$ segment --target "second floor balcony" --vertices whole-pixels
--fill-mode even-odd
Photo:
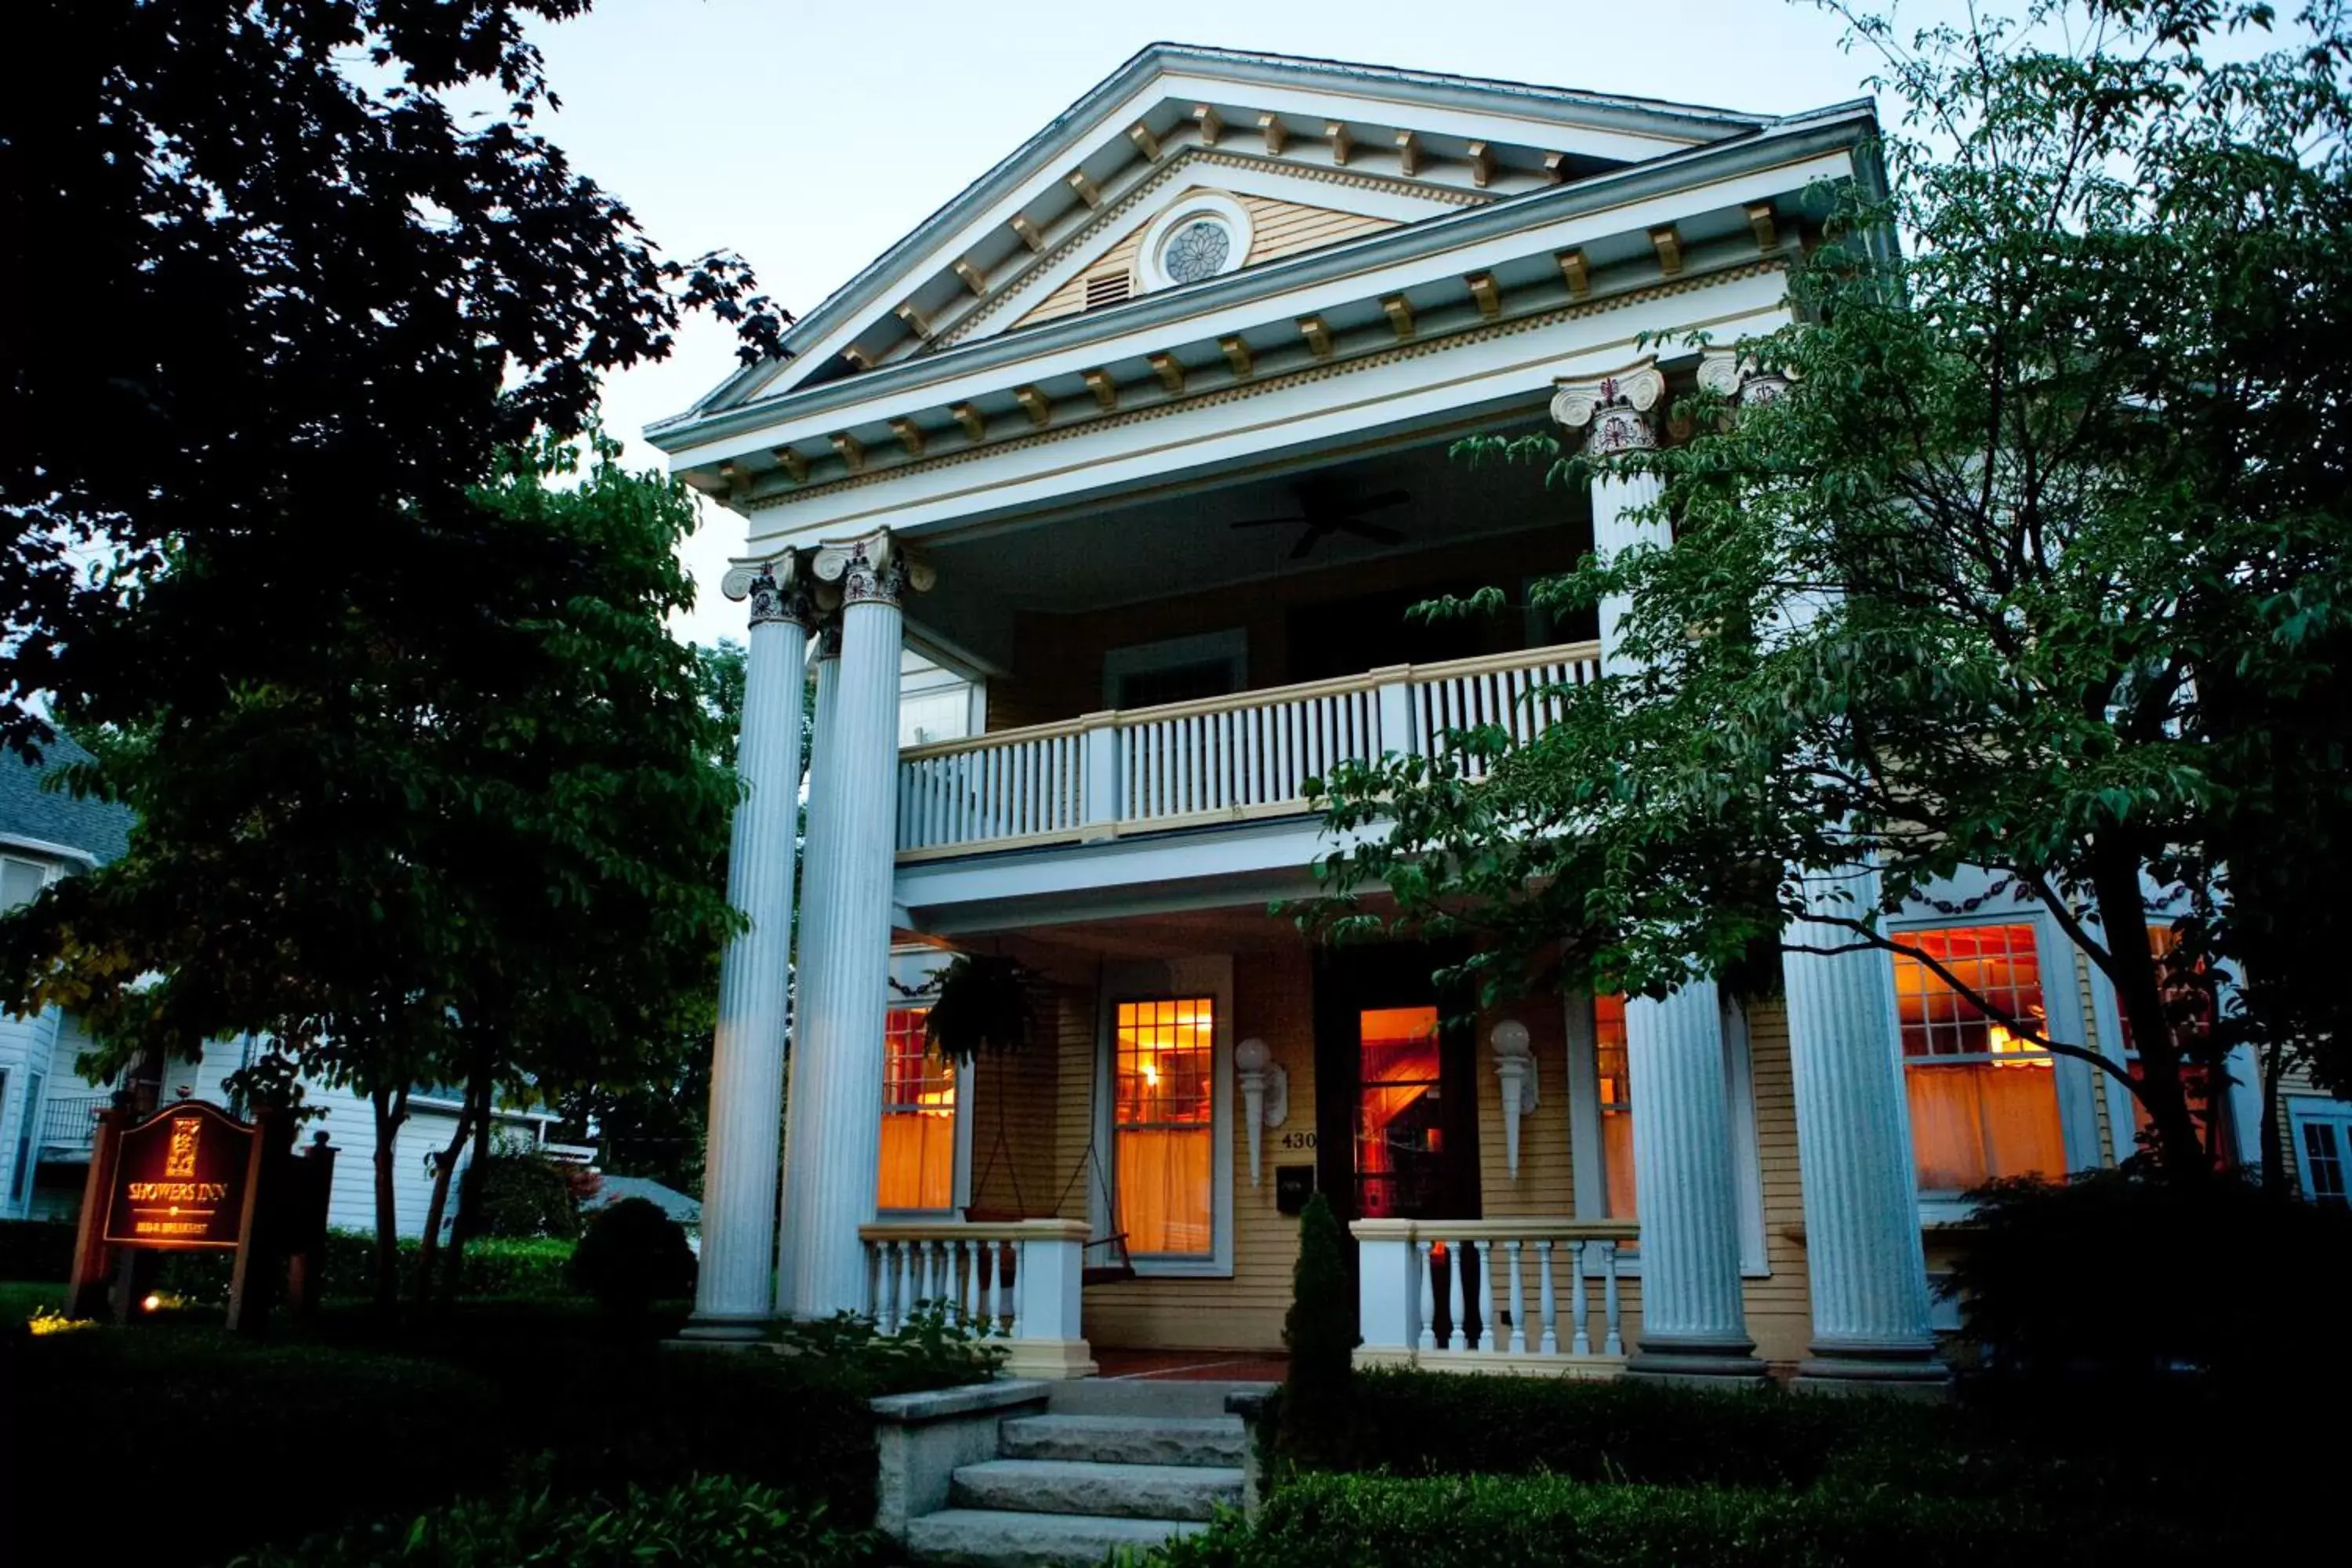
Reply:
[[[1342,763],[1370,761],[1387,753],[1433,755],[1445,731],[1500,724],[1523,742],[1541,731],[1559,711],[1559,688],[1584,684],[1598,676],[1598,645],[1580,642],[1442,662],[1391,666],[1357,675],[1119,710],[902,749],[898,779],[898,851],[901,864],[1310,814],[1307,785]]]

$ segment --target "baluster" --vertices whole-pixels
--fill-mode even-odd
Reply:
[[[1528,1347],[1524,1328],[1525,1321],[1521,1264],[1521,1241],[1514,1238],[1505,1244],[1507,1256],[1509,1281],[1509,1309],[1510,1320],[1509,1350],[1516,1354],[1525,1354]]]
[[[1588,1302],[1584,1267],[1587,1243],[1580,1240],[1570,1243],[1571,1338],[1571,1353],[1580,1356],[1591,1355],[1591,1343],[1588,1327]]]
[[[1617,1263],[1617,1244],[1613,1241],[1604,1241],[1600,1244],[1604,1283],[1604,1315],[1605,1339],[1603,1354],[1619,1357],[1624,1353],[1621,1329],[1620,1293]]]
[[[926,1283],[923,1300],[935,1310],[943,1310],[946,1276],[946,1244],[944,1240],[934,1239],[925,1244],[926,1262]]]
[[[1010,1337],[1013,1315],[1013,1300],[1007,1276],[1012,1259],[1012,1243],[1000,1239],[990,1244],[990,1253],[992,1264],[993,1306],[992,1319],[999,1334]]]
[[[862,1314],[879,1328],[885,1320],[885,1308],[877,1278],[877,1258],[879,1244],[870,1239],[860,1238],[864,1275],[861,1282],[862,1297]]]
[[[1453,1312],[1447,1344],[1448,1350],[1460,1351],[1469,1348],[1465,1328],[1467,1310],[1467,1270],[1463,1241],[1457,1237],[1448,1241],[1450,1266],[1449,1302]]]
[[[1546,1355],[1558,1354],[1552,1252],[1554,1244],[1549,1238],[1537,1241],[1540,1327],[1539,1352]]]
[[[1026,1264],[1025,1243],[1017,1240],[1008,1244],[1013,1263],[1013,1302],[1005,1331],[1007,1337],[1019,1337],[1026,1314],[1024,1302],[1029,1273]]]
[[[891,1263],[895,1277],[893,1298],[894,1332],[905,1326],[911,1306],[911,1292],[913,1286],[909,1244],[903,1241],[894,1241],[891,1245],[892,1258]]]
[[[892,1243],[886,1239],[867,1243],[873,1279],[873,1317],[877,1331],[885,1336],[896,1331],[896,1317],[890,1255]]]
[[[1497,1353],[1504,1349],[1507,1342],[1498,1321],[1503,1296],[1499,1268],[1500,1261],[1499,1249],[1492,1240],[1482,1240],[1479,1245],[1482,1267],[1481,1350]]]
[[[1416,1242],[1418,1252],[1418,1316],[1415,1341],[1417,1349],[1426,1351],[1437,1348],[1433,1331],[1434,1309],[1433,1243],[1427,1239]]]
[[[958,1297],[958,1321],[967,1327],[972,1326],[978,1319],[982,1303],[980,1296],[980,1261],[977,1243],[960,1239],[955,1245],[960,1257]]]

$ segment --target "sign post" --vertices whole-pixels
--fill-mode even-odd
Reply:
[[[266,1264],[278,1246],[281,1177],[289,1164],[293,1121],[284,1110],[265,1108],[252,1123],[242,1122],[210,1102],[183,1100],[135,1122],[127,1109],[102,1114],[78,1235],[72,1284],[72,1309],[77,1315],[93,1315],[111,1261],[120,1260],[115,1311],[120,1321],[132,1310],[129,1269],[137,1254],[147,1251],[227,1250],[235,1253],[227,1324],[232,1331],[257,1333],[266,1321],[269,1297]]]

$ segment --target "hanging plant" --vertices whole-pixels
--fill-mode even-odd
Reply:
[[[940,1057],[967,1065],[979,1056],[1009,1056],[1027,1047],[1034,1029],[1034,973],[1013,960],[999,956],[960,954],[940,972],[936,982],[937,993],[927,1017],[927,1044]]]

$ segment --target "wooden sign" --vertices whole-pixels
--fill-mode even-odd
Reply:
[[[121,1131],[110,1178],[102,1240],[110,1245],[158,1249],[236,1249],[246,1232],[247,1187],[254,1174],[257,1131],[207,1102],[183,1100]]]

